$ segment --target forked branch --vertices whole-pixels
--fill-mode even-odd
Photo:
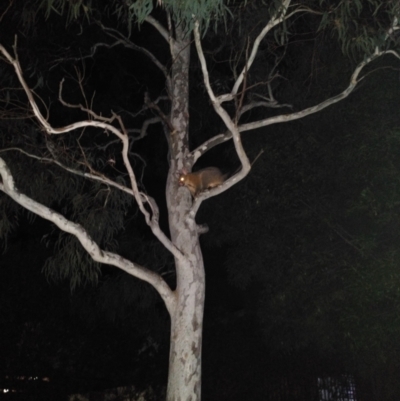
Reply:
[[[21,206],[35,214],[55,224],[63,231],[75,236],[84,248],[93,259],[98,262],[108,264],[117,267],[138,278],[151,284],[158,292],[164,301],[169,312],[171,313],[175,306],[175,298],[173,293],[167,284],[160,275],[140,265],[130,261],[117,254],[101,249],[93,240],[84,228],[80,225],[70,221],[60,214],[51,209],[20,193],[15,186],[13,178],[9,169],[4,160],[0,157],[0,174],[1,178],[0,185],[0,190],[5,193]]]
[[[195,22],[194,31],[195,43],[200,62],[206,88],[214,109],[224,123],[226,127],[230,132],[232,136],[236,152],[241,163],[242,167],[240,171],[221,185],[212,190],[208,193],[205,193],[196,198],[192,209],[192,213],[196,212],[201,202],[204,198],[216,195],[223,192],[240,181],[249,173],[251,166],[242,144],[239,130],[236,122],[233,121],[227,111],[221,106],[222,100],[216,97],[211,87],[209,80],[208,70],[201,43],[198,20]]]
[[[232,97],[236,95],[247,73],[251,68],[257,54],[260,44],[263,39],[273,28],[281,23],[285,20],[285,16],[292,0],[284,0],[281,5],[271,18],[257,37],[254,42],[251,50],[250,55],[236,81],[232,89],[231,93]],[[223,101],[230,100],[224,98]]]
[[[376,47],[375,51],[356,66],[350,78],[349,84],[343,91],[336,95],[327,99],[316,105],[297,112],[279,115],[240,125],[235,128],[231,123],[227,123],[229,116],[223,119],[228,130],[213,137],[206,141],[192,152],[190,156],[196,160],[213,147],[218,145],[228,140],[237,138],[239,133],[252,130],[274,124],[278,123],[291,121],[302,118],[315,113],[346,98],[353,92],[357,85],[365,76],[360,76],[363,69],[379,57],[389,54],[394,56],[400,60],[400,55],[397,51],[390,49],[381,49]],[[216,97],[210,85],[208,73],[198,31],[195,28],[195,41],[197,50],[202,67],[204,77],[205,85],[211,101],[218,114],[222,116],[219,110],[223,110],[220,103],[234,99],[233,93],[236,93],[244,78],[246,68],[250,68],[256,52],[259,46],[259,39],[261,40],[270,29],[271,26],[269,22],[257,38],[253,46],[251,54],[240,76],[239,76],[231,93]],[[287,0],[282,6],[281,14],[277,13],[272,26],[278,24],[280,20],[288,18],[297,12],[310,11],[302,8],[298,8],[290,14],[284,16],[284,12],[291,2]],[[254,102],[249,104],[249,109],[256,107],[269,106],[263,102]],[[389,30],[390,33],[399,28],[397,19],[395,18]],[[236,129],[238,133],[235,133],[232,128]],[[390,39],[389,33],[386,39]],[[248,111],[245,107],[242,111]]]
[[[357,85],[364,77],[360,77],[361,71],[369,64],[378,58],[384,55],[389,54],[395,55],[396,57],[400,59],[400,55],[396,52],[392,50],[381,50],[376,48],[373,54],[365,58],[362,62],[358,64],[350,78],[350,82],[346,89],[337,95],[330,98],[316,105],[297,112],[276,116],[244,124],[239,126],[239,131],[242,132],[256,129],[277,123],[292,121],[313,114],[346,98],[353,92]]]
[[[129,158],[130,145],[128,133],[124,126],[121,117],[113,113],[111,117],[107,118],[99,115],[90,110],[90,116],[94,119],[79,121],[74,123],[60,128],[54,128],[42,114],[30,89],[23,76],[22,70],[18,60],[16,49],[16,44],[14,44],[14,51],[15,57],[12,57],[4,47],[0,44],[0,51],[5,57],[8,62],[13,66],[20,83],[24,90],[28,98],[31,107],[36,118],[48,134],[61,134],[85,127],[98,127],[114,134],[122,143],[122,147],[121,154],[123,162],[128,174],[133,195],[148,225],[156,237],[178,260],[184,257],[180,250],[176,248],[160,228],[159,223],[159,211],[155,200],[146,194],[139,191],[136,178],[131,164]],[[112,125],[113,122],[117,122],[120,128],[119,129]],[[146,207],[146,203],[150,209],[151,213]]]

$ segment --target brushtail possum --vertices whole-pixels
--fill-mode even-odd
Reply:
[[[214,167],[208,167],[197,171],[186,174],[181,175],[179,179],[179,185],[186,186],[189,190],[192,196],[195,197],[201,192],[218,186],[222,184],[227,178],[228,174],[222,174],[218,168]]]

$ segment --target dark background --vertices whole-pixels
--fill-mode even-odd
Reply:
[[[204,202],[196,220],[211,227],[202,239],[207,278],[203,355],[203,384],[204,400],[267,399],[280,389],[282,399],[311,399],[318,378],[351,376],[366,399],[381,388],[388,400],[398,395],[400,278],[398,246],[400,189],[399,184],[400,116],[398,110],[400,98],[398,65],[387,57],[373,64],[369,75],[349,98],[307,118],[242,134],[243,142],[251,160],[263,149],[264,153],[255,163],[249,176],[229,191]],[[161,392],[167,378],[169,318],[155,291],[127,275],[107,266],[90,271],[98,273],[98,283],[70,280],[56,269],[63,261],[53,257],[64,243],[51,225],[10,206],[4,195],[0,195],[1,210],[14,227],[7,237],[3,236],[4,251],[0,257],[1,336],[0,369],[4,387],[16,387],[34,398],[98,390],[132,384],[141,390],[151,386]],[[120,111],[127,126],[137,128],[140,123],[127,114],[140,108],[145,90],[154,97],[165,92],[163,79],[141,54],[120,47],[99,50],[94,57],[79,61],[79,53],[87,54],[93,42],[107,40],[93,23],[84,25],[83,35],[77,22],[67,25],[64,19],[53,14],[48,21],[39,16],[34,28],[22,27],[17,8],[0,26],[1,43],[11,50],[14,34],[19,32],[18,53],[29,83],[50,107],[50,119],[57,127],[77,119],[78,112],[61,107],[57,101],[59,79],[73,76],[74,66],[85,70],[84,88],[89,97],[96,90],[93,106],[98,112]],[[315,34],[313,22],[300,21],[296,38],[288,48],[280,73],[286,78],[274,87],[279,102],[292,104],[295,110],[303,109],[345,89],[354,64],[330,38]],[[101,238],[118,252],[162,272],[173,285],[173,266],[170,256],[156,244],[132,204],[114,206],[127,219],[113,231],[113,240]],[[165,185],[167,170],[167,149],[161,127],[153,127],[135,149],[142,159],[136,159],[134,171],[144,176],[141,185],[160,203],[163,226],[166,230]],[[224,129],[210,107],[202,86],[199,68],[193,55],[190,108],[192,148]],[[18,119],[1,121],[2,149],[17,141],[17,146],[33,146],[26,133],[36,132],[38,148],[43,145],[34,122]],[[199,166],[216,165],[225,172],[233,172],[239,166],[231,143],[215,148],[199,162]],[[169,59],[155,32],[145,25],[131,36],[136,43],[149,46],[163,62]],[[47,166],[32,167],[32,163],[6,153],[18,174],[20,188],[30,188],[32,175],[46,170]],[[228,42],[224,53],[209,59],[214,84],[230,85],[228,63],[222,61],[232,48]],[[43,187],[43,181],[31,190],[60,210],[70,201],[57,186]],[[65,85],[65,97],[75,103],[81,98],[75,81],[68,79]],[[2,87],[17,86],[10,67],[1,63]],[[266,47],[262,49],[255,71],[271,63]],[[203,41],[210,50],[218,39],[211,31]],[[19,377],[49,377],[50,382],[18,380]],[[111,146],[102,158],[119,156]],[[66,207],[67,215],[83,218]],[[93,141],[100,147],[105,140],[97,137]],[[288,109],[258,113],[280,114]],[[87,191],[90,183],[73,191]],[[84,145],[90,147],[92,139],[83,139]],[[257,119],[257,112],[245,118]]]

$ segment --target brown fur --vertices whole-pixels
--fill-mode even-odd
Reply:
[[[195,172],[181,175],[179,179],[179,184],[187,187],[191,193],[192,197],[196,197],[200,192],[216,187],[224,182],[227,176],[221,173],[219,169],[215,167],[208,167],[203,169],[202,169]]]

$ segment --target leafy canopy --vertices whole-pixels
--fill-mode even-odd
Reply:
[[[246,9],[268,8],[271,15],[282,6],[283,0],[245,0],[241,1],[219,0],[124,0],[99,1],[85,0],[32,0],[26,2],[24,6],[27,11],[25,19],[33,25],[32,10],[44,9],[47,18],[53,12],[63,15],[67,14],[67,21],[79,20],[83,17],[88,20],[94,18],[100,20],[105,12],[111,15],[116,15],[120,22],[125,22],[130,30],[132,23],[142,24],[150,15],[156,13],[160,10],[165,10],[172,18],[175,23],[182,24],[186,32],[191,32],[194,25],[194,17],[199,21],[203,31],[207,30],[211,21],[216,27],[222,19],[227,24],[226,16],[245,18]],[[343,52],[349,54],[353,52],[365,52],[370,53],[377,46],[382,46],[387,40],[388,30],[394,17],[398,17],[400,13],[400,2],[376,0],[356,0],[352,1],[332,0],[309,0],[301,2],[289,2],[288,14],[296,9],[322,17],[319,24],[319,31],[329,29],[341,42]],[[283,23],[278,29],[283,30],[285,35],[291,33],[290,24]]]
[[[161,8],[167,11],[171,15],[175,21],[180,21],[190,33],[193,28],[194,16],[207,28],[211,20],[217,21],[229,11],[228,7],[229,1],[219,0],[199,0],[195,1],[191,0],[157,0],[157,2],[150,0],[128,0],[123,2],[119,0],[113,0],[107,7],[108,11],[117,15],[119,20],[126,20],[129,25],[135,20],[139,25],[143,23],[149,15],[153,12],[155,8]],[[54,11],[60,14],[67,12],[69,21],[77,19],[83,15],[88,16],[95,13],[100,8],[97,2],[93,3],[91,0],[76,0],[72,1],[60,0],[42,0],[41,7],[45,8],[47,17]]]

